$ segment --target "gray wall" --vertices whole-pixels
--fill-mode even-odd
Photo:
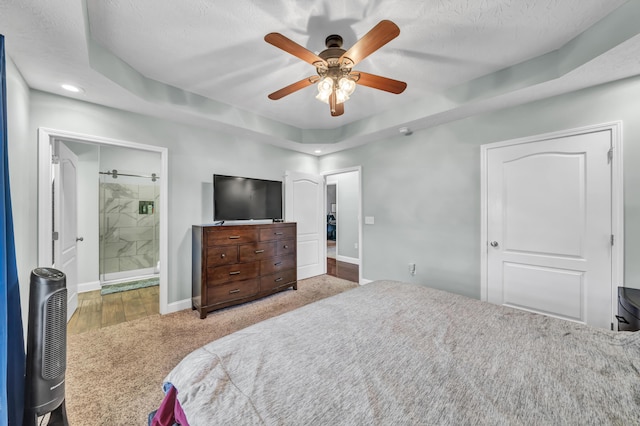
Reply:
[[[315,157],[243,139],[220,132],[176,123],[78,101],[37,91],[30,91],[29,125],[24,142],[24,149],[12,155],[11,162],[22,164],[22,173],[29,179],[13,179],[12,191],[28,198],[14,212],[18,216],[30,211],[31,219],[17,237],[32,248],[29,265],[21,264],[22,268],[33,266],[37,255],[37,196],[37,163],[36,131],[39,126],[169,148],[169,256],[168,297],[169,303],[190,298],[191,264],[191,224],[212,222],[212,173],[244,175],[268,179],[281,179],[286,169],[317,174],[317,161]],[[29,291],[24,290],[23,299]],[[12,139],[10,144],[17,143]]]
[[[160,153],[145,151],[129,148],[102,145],[100,148],[100,158],[99,163],[100,171],[106,172],[114,169],[121,173],[136,174],[150,176],[153,172],[160,176],[161,158]],[[107,179],[108,182],[119,182],[116,180],[111,180]]]
[[[412,136],[402,136],[322,157],[320,163],[320,170],[332,170],[361,165],[363,184],[363,216],[375,216],[375,225],[363,225],[363,277],[370,280],[386,278],[417,282],[478,298],[480,294],[480,145],[484,144],[589,125],[622,120],[623,132],[625,199],[625,286],[640,288],[640,200],[640,116],[640,78],[634,78],[470,118],[415,132]],[[417,274],[413,278],[408,271],[408,262],[417,263]]]
[[[20,285],[21,306],[25,336],[27,331],[28,300],[30,271],[37,266],[37,209],[34,203],[36,195],[37,175],[34,170],[36,163],[34,134],[31,130],[29,124],[29,89],[10,57],[6,56],[6,63],[7,107],[8,151],[11,192],[17,263]]]

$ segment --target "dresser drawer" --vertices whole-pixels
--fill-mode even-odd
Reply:
[[[257,260],[253,262],[233,264],[207,268],[207,285],[216,285],[225,283],[245,280],[258,277],[260,264]]]
[[[275,256],[276,248],[276,242],[260,242],[262,243],[245,244],[239,245],[239,261],[244,262],[263,259],[270,258]]]
[[[241,228],[233,226],[231,227],[220,227],[216,229],[206,229],[206,240],[208,246],[221,245],[237,244],[241,243],[254,242],[257,240],[257,230],[252,228]]]
[[[231,246],[222,246],[210,247],[206,249],[206,266],[213,266],[232,263],[236,263],[238,260],[238,247],[235,245]]]
[[[295,267],[295,260],[294,256],[286,256],[282,257],[278,257],[270,259],[267,259],[260,261],[260,275],[264,275],[288,269],[291,269]]]
[[[278,240],[285,239],[296,239],[296,230],[295,226],[287,225],[283,225],[279,226],[274,226],[266,228],[259,228],[259,240],[262,241]]]
[[[291,255],[296,253],[296,239],[287,239],[285,240],[281,240],[276,242],[276,251],[275,256],[284,256]]]
[[[297,274],[295,269],[291,269],[289,270],[283,271],[273,274],[262,276],[260,279],[260,291],[269,291],[284,286],[290,285],[296,281]]]
[[[207,304],[211,305],[236,300],[256,295],[259,291],[259,279],[253,279],[214,286],[208,286],[207,291]]]

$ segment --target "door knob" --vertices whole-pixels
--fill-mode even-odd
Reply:
[[[495,247],[499,247],[497,246],[499,245],[497,241],[492,241],[491,240],[490,245],[495,248]]]
[[[83,237],[78,237],[77,236],[76,241],[78,241],[82,242],[83,241]]]

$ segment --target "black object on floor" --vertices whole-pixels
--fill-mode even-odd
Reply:
[[[64,273],[52,268],[36,268],[31,272],[27,345],[24,419],[23,426],[36,426],[38,417],[51,413],[48,425],[68,426],[65,404],[65,380],[66,362],[67,298],[66,277]]]
[[[627,288],[623,287],[618,287],[618,315],[615,316],[618,320],[618,329],[621,331],[636,331],[640,330],[640,289]]]

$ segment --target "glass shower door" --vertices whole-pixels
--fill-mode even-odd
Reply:
[[[102,284],[144,278],[158,273],[159,249],[159,218],[157,205],[159,201],[159,182],[143,176],[126,176],[118,175],[116,180],[111,174],[102,174],[100,185],[100,279]]]

